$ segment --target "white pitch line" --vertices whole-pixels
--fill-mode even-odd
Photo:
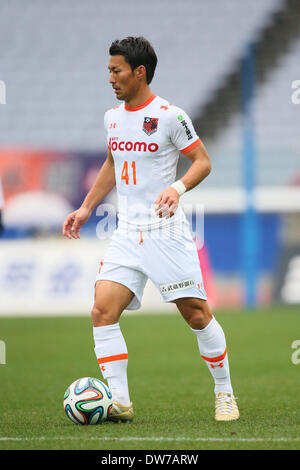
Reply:
[[[24,441],[47,440],[53,441],[56,440],[74,440],[105,441],[161,441],[178,442],[189,441],[196,442],[194,441],[205,442],[295,442],[300,441],[300,437],[292,438],[285,437],[249,438],[238,438],[230,437],[232,438],[212,437],[173,437],[162,437],[164,436],[156,437],[113,437],[97,436],[99,437],[91,436],[92,437],[84,436],[58,436],[54,437],[38,436],[36,437],[0,437],[0,441]]]

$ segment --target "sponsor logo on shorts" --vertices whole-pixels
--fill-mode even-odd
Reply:
[[[187,289],[193,287],[194,287],[195,283],[194,279],[186,279],[184,280],[183,280],[166,284],[162,284],[159,286],[160,288],[161,293],[169,293],[174,292],[180,290]]]

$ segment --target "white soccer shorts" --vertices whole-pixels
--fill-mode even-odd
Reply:
[[[129,288],[135,295],[125,310],[136,310],[140,308],[145,285],[149,278],[159,290],[165,303],[184,297],[194,297],[206,300],[206,297],[198,255],[195,243],[191,235],[188,222],[184,221],[178,225],[150,231],[132,232],[123,232],[118,229],[114,232],[106,254],[99,264],[99,269],[95,281],[108,280],[122,284]]]

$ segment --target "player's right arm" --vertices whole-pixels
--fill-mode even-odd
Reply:
[[[80,208],[68,215],[63,225],[62,234],[70,239],[73,238],[80,238],[79,232],[81,227],[88,221],[94,208],[103,200],[116,184],[115,177],[114,161],[110,150],[109,148],[107,157],[98,174],[92,187],[86,196]]]

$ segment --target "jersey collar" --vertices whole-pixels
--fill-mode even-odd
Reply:
[[[152,94],[149,99],[142,104],[134,107],[128,107],[125,102],[125,104],[124,106],[126,111],[127,111],[131,112],[140,110],[149,105],[156,97],[156,95],[154,94]]]

